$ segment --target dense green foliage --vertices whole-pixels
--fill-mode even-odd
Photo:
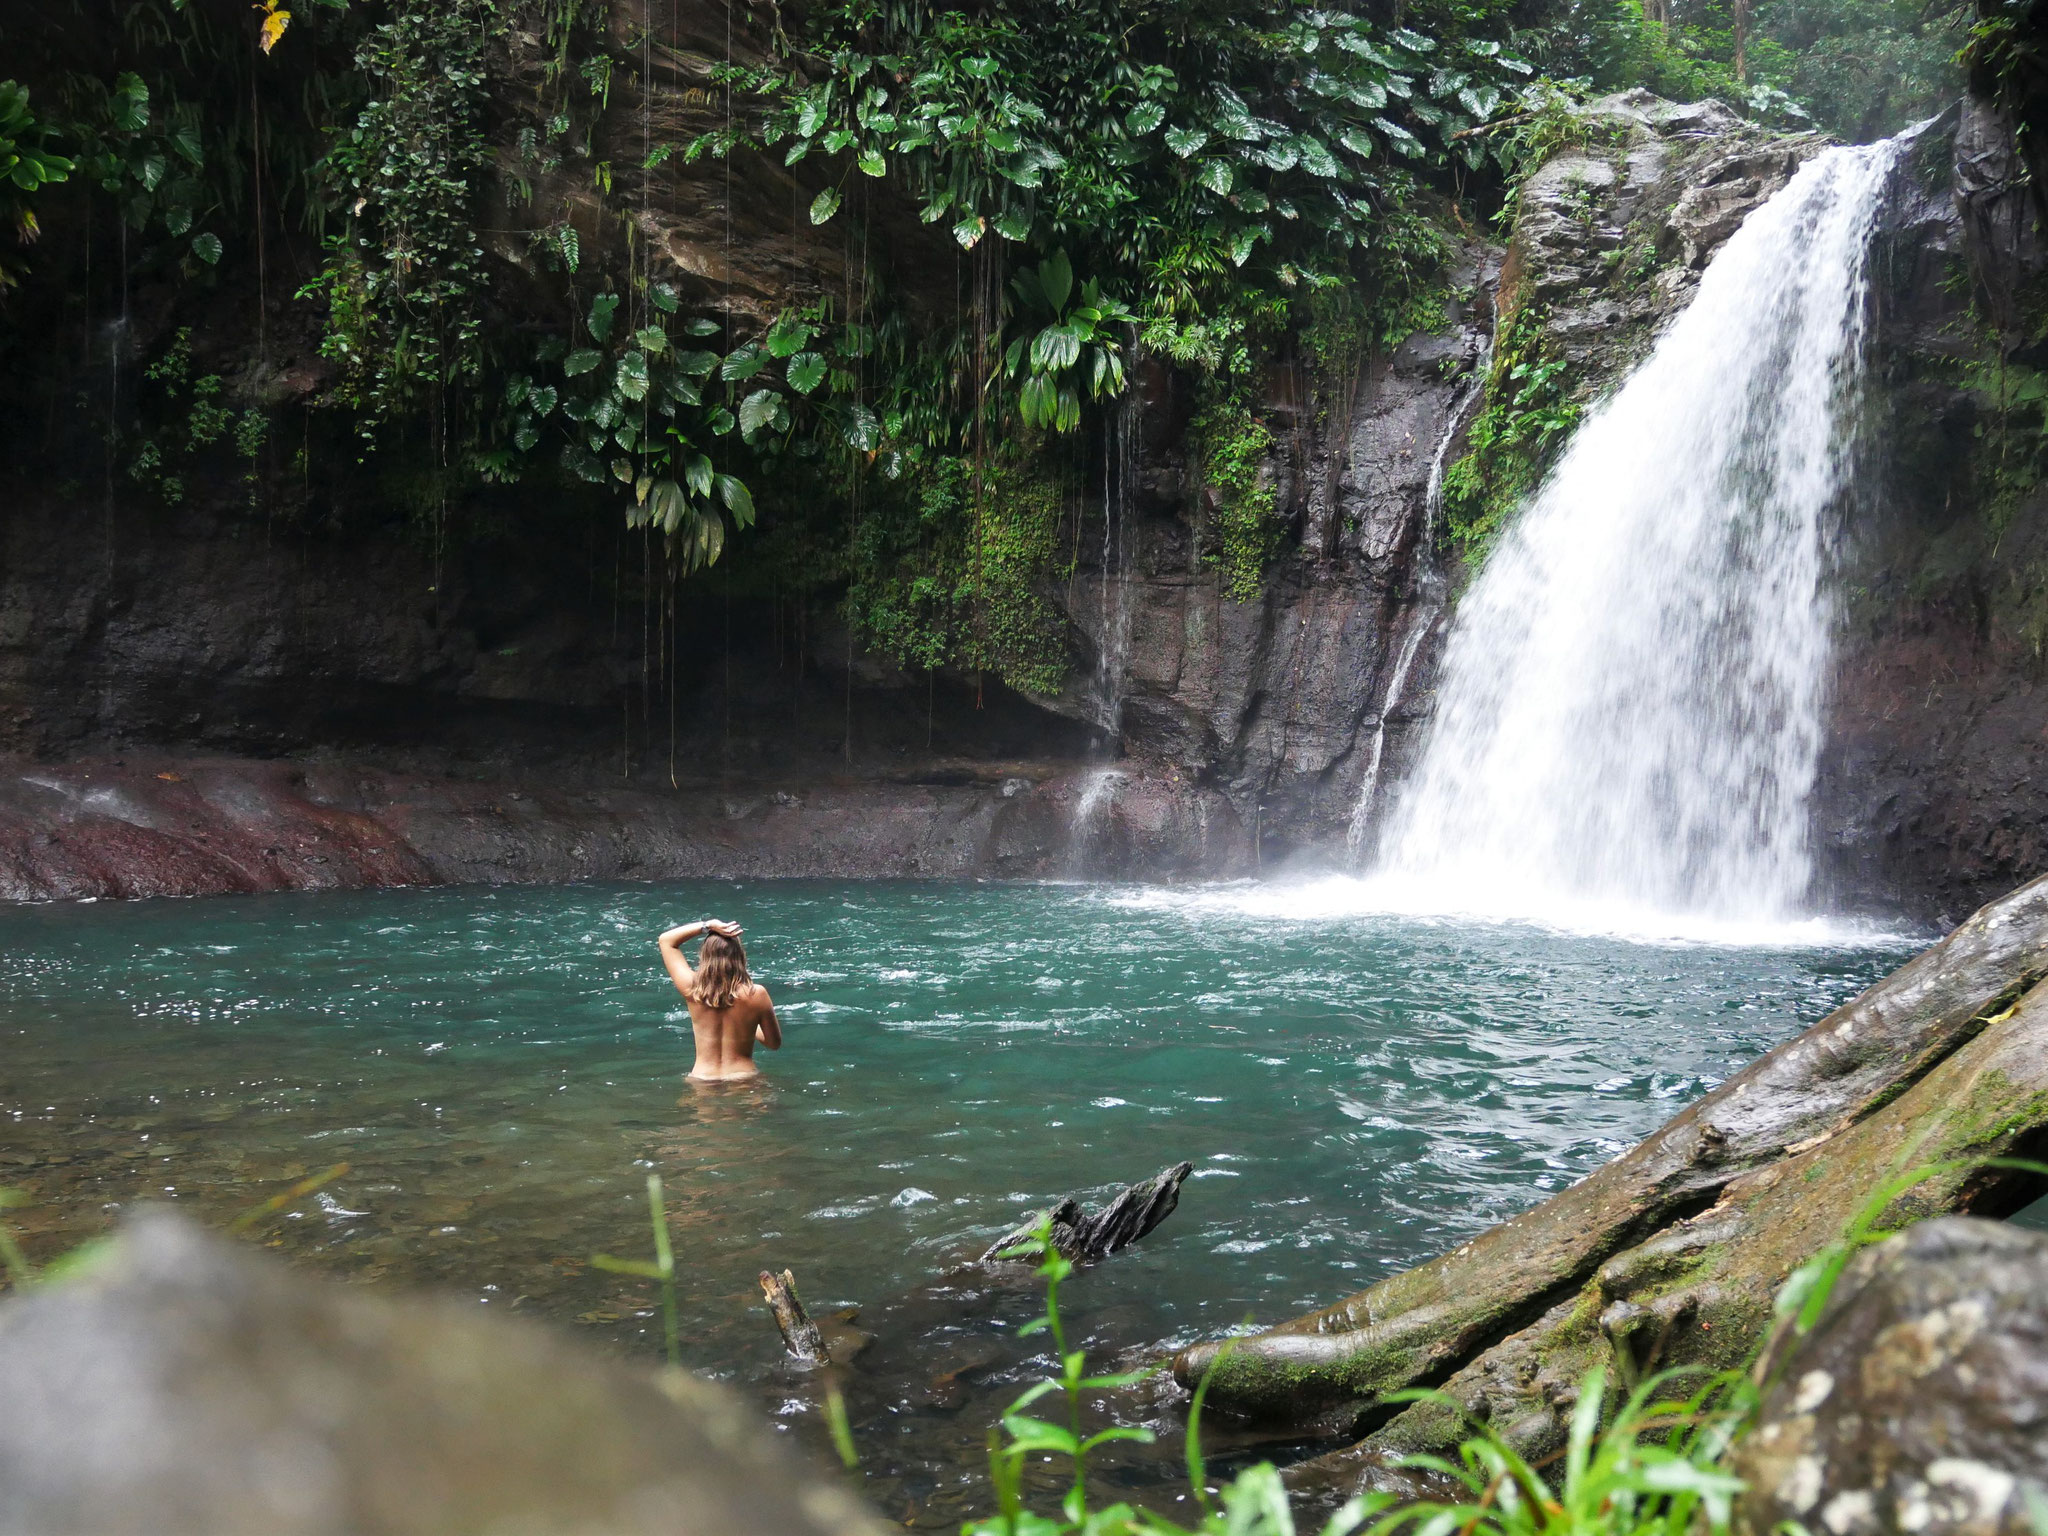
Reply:
[[[1551,46],[1531,54],[1553,79],[1579,78],[1598,91],[1641,85],[1673,99],[1719,98],[1769,121],[1812,124],[1856,142],[1888,135],[1944,108],[1962,85],[1955,55],[1966,39],[1966,7],[1910,0],[1688,0],[1625,0],[1617,6],[1579,1],[1548,34]]]
[[[490,156],[481,128],[487,93],[484,51],[496,7],[488,0],[397,0],[390,19],[372,29],[353,57],[372,94],[317,167],[325,202],[336,209],[342,229],[329,240],[325,269],[301,296],[325,299],[329,315],[322,353],[342,365],[335,398],[352,410],[367,437],[388,420],[422,406],[445,418],[451,386],[478,380],[482,366],[480,298],[488,280],[473,217],[475,185]]]
[[[0,81],[0,215],[23,243],[33,241],[40,230],[30,195],[49,183],[66,181],[74,162],[50,148],[51,133],[47,125],[38,122],[29,108],[29,92],[15,81]],[[9,264],[0,260],[0,288],[15,281]]]
[[[661,42],[605,0],[318,0],[294,10],[149,0],[110,11],[105,73],[83,71],[63,17],[22,35],[23,83],[0,85],[0,209],[24,241],[60,210],[85,266],[118,230],[119,304],[141,283],[181,293],[130,390],[69,392],[115,418],[80,433],[168,502],[230,474],[268,507],[289,477],[303,502],[323,440],[301,426],[288,459],[276,421],[272,336],[304,336],[280,306],[317,325],[319,408],[379,486],[431,511],[434,539],[511,523],[485,503],[588,506],[660,540],[675,573],[738,557],[742,580],[844,605],[857,633],[907,667],[993,673],[1034,692],[1056,690],[1079,649],[1048,596],[1074,568],[1083,522],[1100,518],[1124,398],[1145,359],[1167,366],[1184,401],[1191,534],[1234,598],[1251,600],[1291,541],[1271,480],[1268,381],[1290,369],[1325,416],[1371,359],[1443,319],[1448,255],[1570,123],[1562,104],[1611,87],[1725,97],[1770,120],[1889,132],[1955,87],[1956,12],[1881,0],[1423,0],[1393,15],[1268,0],[989,0],[948,10],[887,0],[830,0],[776,15],[762,58],[710,62],[710,92],[662,85]],[[781,315],[744,310],[658,248],[644,215],[666,178],[757,177],[766,158],[804,180],[793,233],[844,245],[844,289],[802,292]],[[1507,335],[1471,459],[1446,479],[1453,532],[1482,546],[1570,422],[1553,366]],[[1969,44],[1978,70],[2024,94],[2033,34],[1994,4]],[[254,291],[254,359],[194,321],[211,296]],[[1,291],[47,242],[0,259]],[[651,94],[694,126],[658,127]]]
[[[1297,332],[1342,309],[1349,332],[1383,345],[1435,278],[1446,242],[1419,213],[1416,167],[1478,166],[1492,151],[1473,130],[1508,108],[1531,67],[1501,42],[1499,16],[1447,8],[1390,28],[1350,14],[1270,2],[1259,7],[1016,0],[951,14],[856,1],[813,8],[783,58],[724,76],[762,102],[759,114],[693,143],[692,157],[768,150],[792,165],[825,160],[831,182],[810,201],[811,222],[877,223],[906,202],[921,223],[943,227],[974,267],[973,302],[945,319],[891,305],[897,348],[872,359],[853,391],[879,401],[871,450],[879,466],[853,547],[852,614],[869,640],[907,665],[992,669],[1017,686],[1046,691],[1064,674],[1066,644],[1039,589],[1058,574],[1057,501],[1015,494],[1019,483],[1069,479],[1071,458],[1045,437],[1101,429],[1100,408],[1126,388],[1126,354],[1150,350],[1197,376],[1212,399],[1191,441],[1216,506],[1213,553],[1235,598],[1252,598],[1283,534],[1257,461],[1272,440],[1247,407],[1251,375]]]
[[[794,164],[817,152],[832,156],[841,187],[850,174],[899,180],[926,223],[945,222],[964,249],[991,235],[1032,248],[1072,248],[1108,291],[1143,289],[1145,304],[1178,313],[1205,313],[1239,287],[1330,283],[1351,275],[1348,253],[1377,246],[1386,212],[1412,185],[1400,164],[1455,152],[1475,166],[1485,151],[1455,136],[1491,118],[1530,66],[1447,8],[1426,32],[1268,0],[1261,6],[1013,0],[966,14],[853,2],[814,8],[807,45],[789,67],[739,75],[774,103],[753,136]],[[833,218],[843,199],[837,186],[813,202],[813,220]],[[737,135],[716,135],[702,147],[725,150]]]
[[[1551,350],[1541,310],[1525,302],[1515,307],[1500,327],[1486,389],[1486,403],[1468,432],[1466,454],[1445,469],[1442,487],[1444,514],[1450,536],[1471,556],[1483,556],[1577,422],[1582,406],[1571,398],[1568,365]]]

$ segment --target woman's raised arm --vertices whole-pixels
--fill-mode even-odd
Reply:
[[[711,919],[670,927],[658,937],[658,947],[665,966],[679,992],[688,998],[695,974],[681,948],[683,943],[706,932],[731,925],[717,923]]]

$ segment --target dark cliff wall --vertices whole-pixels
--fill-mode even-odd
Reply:
[[[2048,867],[2048,494],[2042,487],[2043,270],[2039,193],[2014,145],[2011,123],[1985,103],[1971,99],[1921,139],[1894,188],[1876,254],[1872,347],[1875,378],[1859,504],[1851,509],[1843,573],[1847,602],[1831,738],[1819,792],[1818,834],[1837,895],[1854,905],[1882,905],[1903,897],[1926,915],[1947,921]]]
[[[650,554],[642,535],[579,518],[522,527],[519,541],[479,541],[435,553],[430,538],[401,526],[337,534],[130,497],[82,504],[16,485],[0,513],[0,751],[47,759],[147,745],[248,753],[355,752],[432,771],[667,781],[674,741],[680,778],[901,773],[1024,756],[1058,761],[1086,756],[1087,730],[993,685],[976,694],[959,678],[910,681],[857,657],[849,690],[844,625],[709,578],[683,587],[673,607],[646,596],[640,577]]]

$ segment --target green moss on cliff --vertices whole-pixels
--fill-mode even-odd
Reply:
[[[1496,350],[1486,384],[1484,405],[1468,434],[1468,452],[1446,468],[1443,479],[1443,507],[1450,536],[1468,561],[1481,560],[1569,436],[1582,410],[1572,397],[1570,371],[1546,330],[1544,311],[1527,302],[1516,304],[1496,339]]]

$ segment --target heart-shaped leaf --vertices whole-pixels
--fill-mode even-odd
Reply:
[[[818,352],[799,352],[789,360],[785,372],[788,385],[799,394],[808,395],[815,391],[827,374],[828,366],[826,359]]]
[[[638,402],[646,397],[650,384],[646,356],[637,350],[625,353],[620,359],[616,374],[617,388],[626,398]]]
[[[1301,135],[1294,140],[1294,147],[1299,151],[1301,164],[1310,174],[1324,178],[1335,178],[1341,174],[1341,167],[1326,145],[1309,135]]]
[[[750,440],[763,429],[774,423],[781,403],[775,391],[763,387],[748,395],[741,405],[739,413],[739,425],[743,437]]]
[[[762,371],[769,359],[756,345],[748,344],[728,355],[724,360],[720,370],[722,378],[728,381],[741,382],[751,379]]]

